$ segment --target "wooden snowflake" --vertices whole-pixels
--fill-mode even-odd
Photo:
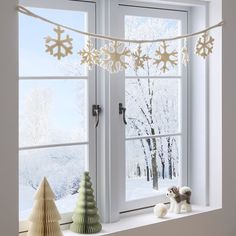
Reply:
[[[144,69],[144,63],[151,59],[148,55],[142,53],[142,49],[140,44],[137,49],[133,54],[132,52],[132,56],[134,59],[134,70],[137,71],[139,69]]]
[[[159,69],[164,73],[169,70],[168,66],[169,64],[173,66],[177,65],[178,59],[177,60],[178,52],[175,50],[174,50],[170,52],[169,53],[167,49],[169,46],[164,40],[156,51],[155,54],[156,58],[154,58],[154,65],[158,65],[156,66],[161,68]]]
[[[211,52],[212,54],[213,46],[214,38],[209,35],[208,32],[205,32],[198,40],[196,46],[196,54],[204,58],[205,59]]]
[[[182,63],[184,66],[188,66],[187,65],[190,60],[187,46],[187,41],[185,38],[184,43],[184,45],[182,49]]]
[[[91,40],[88,40],[86,45],[85,48],[79,51],[78,54],[82,57],[81,64],[83,64],[87,65],[89,70],[91,70],[93,65],[101,63],[100,62],[100,54],[99,50],[98,50],[94,48],[92,43]]]
[[[129,63],[125,62],[125,57],[131,56],[130,55],[130,50],[126,48],[124,44],[120,42],[116,41],[112,41],[109,45],[105,45],[101,50],[104,56],[101,61],[101,66],[107,70],[112,73],[114,73],[125,70],[127,68],[128,64]]]
[[[72,41],[73,39],[68,36],[70,35],[66,35],[66,38],[62,39],[62,34],[64,33],[64,29],[63,31],[60,26],[58,26],[52,30],[54,30],[56,32],[57,36],[55,39],[51,37],[50,36],[46,37],[45,44],[46,48],[46,52],[50,53],[50,55],[52,55],[58,59],[59,60],[63,57],[67,56],[70,54],[72,54]]]

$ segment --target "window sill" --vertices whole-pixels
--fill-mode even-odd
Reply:
[[[153,213],[153,212],[129,216],[123,216],[118,222],[107,224],[103,224],[103,229],[100,233],[94,234],[99,236],[106,235],[110,235],[110,234],[124,231],[136,228],[143,227],[151,225],[154,225],[159,223],[187,217],[211,211],[217,210],[217,208],[207,207],[197,206],[193,205],[193,211],[190,213],[175,214],[169,213],[168,212],[167,217],[163,218],[164,219],[156,218]],[[63,231],[64,235],[65,236],[77,236],[79,235],[68,230],[64,230],[66,231]]]

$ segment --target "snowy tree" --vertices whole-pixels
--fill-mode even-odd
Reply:
[[[31,187],[34,191],[37,189],[43,176],[47,177],[51,184],[57,200],[58,200],[67,196],[76,194],[79,186],[81,175],[83,173],[84,169],[85,162],[83,158],[85,154],[81,147],[72,147],[74,148],[66,147],[68,148],[52,149],[53,150],[42,149],[40,152],[36,150],[34,151],[25,151],[24,153],[20,153],[20,184]],[[43,166],[43,168],[39,167]]]
[[[127,129],[130,134],[138,136],[144,135],[149,136],[154,136],[171,132],[174,128],[171,126],[176,126],[178,123],[178,112],[178,106],[174,105],[169,101],[174,101],[178,104],[177,95],[170,97],[168,92],[167,95],[154,80],[148,79],[142,80],[137,77],[136,81],[131,84],[127,84],[126,95],[126,101],[128,109],[127,115],[129,122]],[[153,188],[158,190],[158,171],[161,175],[162,179],[165,179],[165,172],[166,164],[168,167],[168,178],[172,180],[173,174],[173,143],[176,144],[175,137],[168,136],[164,138],[159,138],[154,137],[152,138],[140,139],[140,145],[141,145],[146,165],[146,172],[152,171]],[[167,160],[165,153],[165,147],[167,151]],[[163,144],[165,138],[167,145]],[[152,161],[149,162],[150,156]],[[158,167],[159,161],[161,166]],[[151,169],[148,168],[150,164]]]
[[[148,136],[154,136],[158,134],[158,133],[154,126],[155,121],[153,105],[154,89],[155,87],[153,83],[150,79],[147,79],[146,83],[141,82],[141,81],[137,76],[137,86],[140,92],[139,100],[127,89],[126,92],[128,99],[134,100],[133,101],[140,111],[139,114],[142,116],[138,117],[131,117],[127,118],[131,121],[131,127],[137,131],[137,135],[141,135],[140,129],[142,129],[142,133]],[[148,150],[151,155],[152,178],[153,180],[153,188],[158,190],[158,186],[157,153],[157,142],[156,138],[152,138],[148,139],[145,139],[146,145],[147,143]],[[141,143],[145,157],[145,159],[148,159],[146,148],[143,143],[144,142],[142,139]],[[144,86],[147,86],[147,94],[144,90]],[[142,103],[139,101],[142,100]]]
[[[126,101],[128,122],[127,133],[128,136],[147,136],[147,138],[139,139],[141,149],[142,149],[147,177],[147,182],[152,178],[153,189],[159,190],[158,181],[159,183],[159,177],[165,179],[167,175],[170,180],[177,175],[178,157],[173,157],[173,148],[179,148],[178,147],[174,137],[170,136],[162,138],[156,138],[153,136],[164,134],[175,133],[178,128],[179,116],[178,93],[176,90],[176,86],[178,89],[178,82],[165,80],[161,81],[152,77],[161,73],[150,66],[148,62],[147,62],[144,69],[133,72],[131,68],[126,71],[126,75],[131,75],[137,79],[126,79]],[[149,38],[155,38],[168,37],[168,35],[173,35],[177,33],[177,26],[167,21],[155,18],[143,18],[128,16],[126,22],[126,36],[129,38],[138,38],[142,39]],[[142,47],[143,52],[151,57],[154,54],[155,46],[150,44],[147,44]],[[170,69],[169,74],[173,74],[177,73],[175,69]],[[178,44],[173,43],[170,47],[174,48],[178,47]],[[133,47],[133,51],[137,48]],[[175,147],[173,146],[175,142]]]
[[[52,99],[51,95],[51,91],[49,89],[35,88],[24,98],[24,102],[23,106],[24,108],[20,114],[20,141],[21,146],[29,146],[38,145],[42,143],[42,142],[46,142],[45,138],[46,138],[49,132],[50,127],[49,120],[49,115],[51,108],[52,110],[51,103]]]

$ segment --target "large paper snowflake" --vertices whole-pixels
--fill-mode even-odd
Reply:
[[[55,38],[49,37],[51,36],[46,37],[45,44],[46,48],[46,52],[48,52],[59,60],[63,57],[67,56],[70,54],[72,54],[72,41],[73,39],[68,36],[70,35],[66,35],[66,38],[62,39],[62,34],[64,33],[64,29],[63,31],[60,26],[57,26],[57,27],[53,29],[56,33],[57,37]]]
[[[141,45],[139,45],[137,49],[133,54],[132,52],[132,56],[134,59],[134,70],[137,71],[139,69],[144,69],[144,63],[151,59],[148,55],[144,54],[142,51]]]
[[[125,57],[131,56],[130,55],[130,50],[126,48],[124,44],[120,42],[116,41],[112,41],[109,45],[105,45],[101,50],[103,54],[103,57],[101,61],[101,66],[107,70],[112,73],[114,73],[125,70],[127,68],[128,64],[129,63],[125,62]]]
[[[94,48],[92,43],[91,40],[88,40],[86,45],[85,48],[84,48],[77,53],[82,56],[81,64],[83,64],[87,65],[89,70],[92,69],[92,66],[100,63],[100,54],[99,50],[98,50]]]
[[[155,54],[156,58],[154,58],[154,65],[158,65],[156,66],[161,68],[159,69],[164,73],[169,70],[169,63],[172,67],[173,66],[177,65],[178,59],[177,60],[178,52],[175,50],[174,50],[170,52],[167,49],[169,46],[164,40],[156,51]]]
[[[211,52],[212,54],[213,46],[214,38],[209,35],[208,32],[205,32],[198,40],[196,46],[196,54],[204,58],[205,59]]]

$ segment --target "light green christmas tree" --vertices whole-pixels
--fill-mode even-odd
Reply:
[[[77,233],[88,234],[97,233],[101,231],[102,227],[99,221],[99,219],[98,210],[96,206],[96,202],[94,198],[91,180],[90,179],[89,172],[84,172],[83,178],[80,184],[78,201],[77,202],[75,211],[72,218],[73,222],[70,227],[70,230]]]

